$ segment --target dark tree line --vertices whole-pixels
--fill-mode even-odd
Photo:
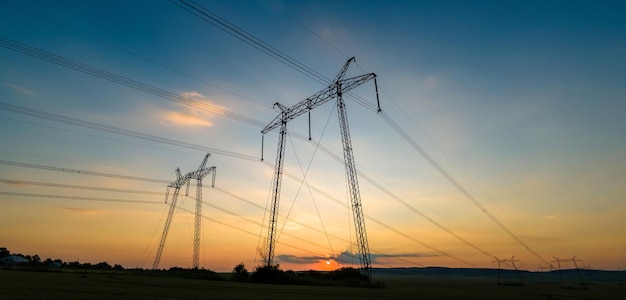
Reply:
[[[30,267],[37,268],[64,268],[71,269],[94,270],[125,270],[121,265],[117,264],[113,266],[106,262],[100,262],[96,264],[86,263],[81,263],[77,261],[65,262],[58,258],[55,259],[49,258],[42,260],[38,254],[32,255],[24,255],[20,253],[11,253],[7,248],[0,248],[0,259],[11,256],[20,257],[28,261],[26,262],[18,262],[13,265],[8,266]],[[7,267],[7,262],[3,264]],[[0,265],[2,265],[1,261]]]
[[[50,258],[42,259],[38,254],[32,255],[25,255],[17,253],[11,253],[7,248],[0,248],[0,267],[21,268],[26,270],[39,271],[64,270],[107,271],[111,270],[128,272],[132,274],[151,276],[168,276],[192,279],[213,280],[230,280],[242,282],[261,283],[288,284],[321,285],[363,286],[373,286],[356,268],[342,268],[327,272],[313,270],[301,272],[288,271],[281,270],[278,264],[270,266],[256,266],[254,272],[248,272],[243,262],[234,267],[230,275],[219,274],[207,269],[201,269],[172,267],[167,270],[154,270],[137,268],[127,269],[118,264],[112,266],[106,262],[100,262],[96,264],[88,263],[81,263],[77,261],[65,262],[58,258],[54,259]],[[10,256],[20,257],[23,262],[16,262],[16,260],[8,260],[3,266],[4,258]]]

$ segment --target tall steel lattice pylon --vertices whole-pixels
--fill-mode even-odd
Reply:
[[[206,167],[207,160],[210,155],[208,152],[204,158],[198,169],[182,176],[179,168],[176,169],[177,179],[167,186],[165,200],[166,204],[172,187],[174,190],[163,232],[161,238],[157,251],[152,269],[158,269],[160,261],[171,223],[172,218],[176,207],[176,203],[182,186],[186,184],[186,196],[189,192],[190,181],[195,178],[197,187],[196,194],[194,232],[193,251],[192,268],[197,269],[199,265],[200,233],[201,229],[202,205],[202,179],[211,173],[213,174],[212,179],[212,188],[215,183],[215,173],[216,167]]]
[[[280,128],[272,193],[272,199],[267,238],[263,254],[265,266],[272,266],[276,244],[276,227],[283,168],[284,153],[285,149],[284,145],[286,132],[287,122],[315,108],[332,99],[337,98],[338,114],[344,152],[344,157],[354,222],[362,274],[371,281],[371,261],[358,182],[348,123],[343,94],[364,83],[373,79],[376,86],[376,75],[371,73],[346,79],[344,77],[350,64],[356,59],[353,57],[348,60],[329,86],[308,98],[289,108],[278,103],[274,104],[281,109],[281,113],[260,132],[264,134],[276,128]],[[379,104],[377,91],[376,96]]]

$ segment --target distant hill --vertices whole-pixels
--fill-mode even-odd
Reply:
[[[375,276],[422,276],[445,277],[463,277],[486,278],[496,278],[499,276],[507,278],[513,278],[521,275],[524,280],[541,280],[546,279],[554,281],[560,280],[562,275],[565,280],[576,280],[580,281],[581,276],[583,281],[593,282],[598,281],[626,281],[626,271],[581,270],[573,269],[545,272],[535,272],[524,270],[517,271],[513,270],[503,270],[487,268],[457,268],[435,267],[430,267],[420,268],[414,267],[412,268],[373,268],[371,273]]]

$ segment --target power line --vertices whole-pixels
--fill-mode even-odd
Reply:
[[[399,230],[392,227],[384,222],[373,217],[371,215],[365,214],[365,218],[374,222],[408,239],[443,255],[451,258],[468,265],[476,267],[476,265],[468,262],[426,243],[419,240],[406,234]],[[343,207],[347,207],[347,205],[342,202],[322,189],[318,188],[314,186],[309,186],[309,188],[321,194],[330,200]],[[284,175],[296,181],[300,181],[301,179],[287,172],[286,171]],[[263,207],[259,205],[253,204],[253,205],[261,208],[267,211],[267,208]],[[482,253],[487,251],[481,250]]]
[[[303,64],[279,51],[273,47],[224,19],[213,12],[198,4],[191,1],[180,0],[187,8],[171,1],[173,3],[233,36],[278,60],[285,64],[319,82],[323,83],[327,83],[328,79],[316,72],[311,72],[312,69],[305,66]],[[490,257],[494,257],[492,255],[464,239],[420,212],[393,194],[395,200],[399,201],[404,205],[408,207],[413,211],[426,218],[431,222],[448,233],[482,253]],[[376,107],[359,97],[353,96],[357,102],[370,110],[377,111]],[[369,181],[375,184],[377,187],[382,188],[382,186],[370,179]],[[389,192],[388,190],[383,188],[384,191]],[[360,176],[363,172],[358,172]],[[341,162],[345,164],[342,158]]]
[[[14,196],[23,197],[50,198],[58,199],[79,200],[89,201],[104,202],[126,203],[147,204],[162,204],[162,202],[149,201],[131,200],[118,199],[102,198],[86,197],[82,197],[63,195],[40,194],[32,193],[28,193],[10,192],[0,191],[0,195]]]
[[[475,198],[431,156],[394,121],[383,111],[380,115],[398,134],[416,150],[459,191],[469,200],[490,218],[497,225],[517,242],[539,259],[545,263],[549,263],[545,259],[540,256],[510,230],[492,214],[486,210],[486,208]],[[470,243],[424,215],[424,214],[418,211],[396,196],[386,192],[388,194],[405,206],[428,220],[445,231],[482,253],[488,256],[493,257],[492,255]],[[270,3],[281,10],[281,11],[295,22],[323,41],[332,48],[345,56],[347,56],[330,42],[317,34],[292,16],[281,7],[269,0],[266,0]],[[353,95],[355,100],[369,110],[376,111],[374,106],[360,97]],[[419,129],[423,132],[423,130],[409,117],[407,113],[398,106],[393,99],[383,91],[395,106],[399,108],[406,117]],[[385,188],[371,180],[367,180],[382,189]],[[363,176],[359,171],[359,175]]]
[[[265,211],[268,210],[263,206],[255,203],[240,196],[234,194],[230,192],[224,190],[218,187],[214,187],[213,189],[216,190],[237,200],[245,203]],[[290,219],[289,221],[297,224],[319,233],[325,233],[324,231],[319,229],[315,227],[299,221],[295,219]],[[327,236],[334,238],[341,241],[349,243],[349,241],[345,239],[335,235],[328,233]],[[280,217],[288,219],[288,217],[279,213]]]
[[[282,52],[230,22],[203,6],[192,1],[180,0],[170,0],[170,2],[194,15],[245,43],[270,56],[293,69],[309,77],[322,84],[327,84],[330,80],[304,64]]]
[[[190,154],[191,153],[178,150],[140,143],[133,140],[126,140],[117,138],[94,134],[73,130],[67,128],[63,128],[32,122],[26,121],[22,119],[14,119],[6,117],[0,117],[0,118],[14,122],[40,127],[48,129],[66,132],[74,134],[88,136],[110,141],[135,145],[162,150],[180,153]],[[4,151],[0,151],[1,152],[10,153],[20,155],[28,155],[24,153],[20,153]],[[133,169],[138,169],[126,166],[122,166],[122,168]],[[53,159],[64,160],[68,159],[53,158]],[[37,156],[36,154],[31,156]],[[169,171],[166,173],[170,173]]]
[[[40,59],[68,68],[96,77],[141,91],[172,101],[186,105],[205,111],[235,120],[251,125],[262,128],[265,123],[246,116],[232,112],[210,104],[201,102],[143,83],[88,65],[79,62],[65,57],[54,54],[38,48],[26,45],[4,37],[0,37],[0,46],[15,51]]]
[[[350,56],[346,54],[339,49],[326,39],[321,36],[304,24],[298,20],[292,15],[286,11],[283,7],[280,6],[273,1],[271,0],[265,0],[269,3],[280,10],[294,22],[312,34],[332,48],[339,53],[343,55],[346,59],[350,57]]]
[[[471,194],[445,169],[433,158],[385,112],[381,110],[380,114],[385,121],[408,143],[453,185],[458,190],[469,200],[488,216],[495,223],[510,236],[535,256],[545,263],[549,263],[545,259],[541,257],[513,233],[493,215],[487,211],[485,207]],[[369,178],[366,179],[376,186],[408,208],[450,234],[482,253],[490,257],[494,256],[470,243],[459,236],[450,231],[411,206],[403,200],[392,194],[382,186]],[[271,4],[280,10],[297,24],[306,29],[336,51],[347,57],[348,56],[327,40],[320,36],[308,27],[299,21],[285,10],[271,0],[266,0]],[[401,109],[397,103],[381,88],[381,90],[387,97],[420,131],[425,132],[408,115],[405,110]],[[372,111],[376,111],[376,107],[359,97],[354,95],[357,102],[366,108]],[[335,159],[340,158],[325,149],[326,153],[331,154]],[[359,172],[359,176],[368,177],[360,172]],[[430,141],[433,141],[427,135]]]
[[[213,208],[228,214],[242,219],[246,221],[265,228],[264,224],[254,220],[252,220],[232,211],[223,208],[213,204],[203,201],[202,203]],[[345,242],[349,242],[344,239],[325,232],[316,228],[296,220],[290,220],[293,222],[313,230],[319,233],[326,234],[327,237],[332,237],[340,240]],[[283,232],[284,235],[295,239],[321,248],[325,248],[325,246],[311,241],[294,234]],[[251,202],[233,194],[223,190],[224,189],[212,188],[217,190],[244,202],[251,203]],[[334,252],[331,247],[331,253],[335,253]],[[386,255],[380,252],[375,253]],[[395,257],[391,256],[393,258],[400,259]],[[262,209],[266,209],[265,208],[261,206]],[[257,207],[259,206],[253,205]]]
[[[319,73],[312,68],[293,58],[265,42],[259,38],[249,33],[225,19],[221,17],[214,12],[201,5],[190,0],[169,0],[174,4],[234,37],[262,52],[293,69],[321,84],[328,85],[332,80]],[[347,92],[346,96],[367,107],[376,111],[379,109],[351,92]]]
[[[157,179],[125,175],[108,173],[76,169],[58,167],[27,163],[21,162],[17,162],[4,160],[0,160],[0,164],[5,165],[20,167],[31,168],[52,171],[69,173],[85,175],[105,177],[121,179],[139,181],[149,182],[156,183],[169,183],[169,181]]]
[[[43,182],[29,181],[12,179],[0,178],[0,182],[9,184],[26,185],[45,186],[50,187],[63,188],[76,189],[89,190],[102,191],[124,193],[140,194],[153,195],[164,195],[164,193],[147,191],[126,189],[122,189],[99,187],[87,186],[77,185],[73,185],[53,183]]]
[[[92,75],[140,90],[199,108],[193,104],[194,100],[187,98],[153,87],[89,66],[34,48],[0,37],[0,45],[35,57],[43,59]],[[0,108],[6,110],[52,120],[57,120],[66,123],[110,132],[119,133],[124,135],[137,137],[148,140],[180,145],[181,143],[173,140],[152,136],[109,126],[48,113],[25,108],[5,103],[0,103]],[[246,122],[245,119],[233,117],[235,119],[253,125],[263,124],[260,121]],[[240,116],[240,115],[228,112],[227,116]],[[182,143],[188,146],[195,146],[187,143]],[[215,110],[210,112],[218,113]]]
[[[106,41],[100,39],[62,23],[55,21],[13,4],[0,1],[0,3],[8,6],[45,21],[49,23],[66,29],[92,40],[125,53],[145,61],[163,68],[206,85],[220,90],[236,96],[240,98],[262,106],[271,110],[271,107],[259,101],[246,97],[231,90],[222,87],[181,71],[144,56],[130,50]]]
[[[253,224],[264,227],[264,225],[258,221],[252,220],[232,211],[225,209],[213,204],[209,203],[203,201],[202,203],[213,208],[233,216],[235,216]],[[322,245],[311,241],[301,237],[295,234],[287,233],[285,233],[285,235],[297,240],[322,248],[326,247]]]
[[[55,63],[91,75],[98,77],[168,99],[202,109],[194,100],[153,87],[97,68],[93,67],[29,46],[4,38],[0,37],[0,46]],[[172,144],[172,140],[151,136],[109,126],[48,113],[20,107],[6,103],[0,103],[4,110],[11,111],[38,117],[62,122],[74,125],[137,137],[148,140],[152,140],[167,141],[167,143]],[[229,117],[253,125],[259,125],[258,121],[233,113],[226,111],[221,112],[211,105],[203,104],[212,109],[208,111]]]
[[[392,227],[384,222],[374,218],[368,215],[365,215],[368,220],[371,220],[380,225],[412,241],[420,244],[430,249],[449,257],[460,261],[471,266],[476,266],[470,263],[452,256],[445,252],[433,247],[414,238],[404,233],[399,230]],[[265,211],[267,211],[267,208],[244,198],[222,189],[216,186],[214,189],[227,195],[233,198]],[[322,234],[325,232],[312,226],[299,221],[291,219],[290,221]],[[313,189],[322,193],[326,197],[339,205],[344,206],[342,202],[330,195],[322,191],[322,190],[311,187]],[[351,242],[345,239],[332,234],[328,233],[328,236],[341,241],[351,244]],[[278,216],[285,218],[287,217],[283,215]],[[287,174],[287,176],[294,177]],[[264,227],[266,225],[260,224]]]
[[[77,126],[126,136],[145,140],[155,142],[196,150],[248,160],[258,161],[260,159],[253,156],[235,152],[189,143],[176,140],[116,127],[70,117],[15,105],[3,102],[0,102],[0,110],[3,110],[29,116]]]
[[[254,236],[258,236],[257,234],[244,229],[240,226],[235,226],[213,218],[203,215],[202,218],[206,219],[211,221],[225,226],[238,231]],[[319,254],[310,250],[287,243],[281,242],[281,245],[287,247],[316,255]],[[372,251],[381,255],[385,255],[390,258],[406,262],[413,264],[421,265],[398,257],[393,256],[393,254],[387,254],[376,251]],[[178,205],[177,209],[184,211],[188,213],[193,213],[192,211]],[[384,265],[387,263],[377,262],[375,263]],[[317,245],[319,246],[323,248],[323,246]],[[262,224],[259,225],[263,226]]]
[[[183,146],[194,149],[211,151],[231,156],[253,160],[257,160],[256,157],[242,155],[233,152],[215,149],[159,137],[114,127],[68,117],[27,108],[0,102],[0,109],[46,119],[83,127],[129,136],[151,141],[156,141],[172,145]],[[390,194],[389,190],[383,187],[370,178],[364,175],[362,172],[358,171],[358,173],[383,191],[393,196],[394,199],[399,199],[397,196]],[[319,146],[322,150],[343,164],[343,159],[320,144]],[[458,238],[465,243],[470,244],[465,240],[440,225],[436,225]],[[402,204],[406,206],[406,202],[400,200]],[[487,252],[479,249],[479,251],[486,254]],[[473,248],[478,249],[476,246],[472,245]],[[429,218],[432,223],[437,224]],[[80,169],[78,172],[71,173],[80,173]],[[299,137],[299,135],[293,135]]]
[[[209,217],[205,215],[202,215],[202,218],[225,226],[238,231],[251,235],[256,236],[256,234],[244,229],[240,226],[237,226],[229,224],[214,218]],[[316,254],[316,253],[309,250],[298,247],[290,244],[282,243],[282,245],[295,249],[302,251],[307,252],[314,254]],[[177,206],[177,209],[184,211],[188,213],[195,213],[190,210],[187,209],[181,206]]]
[[[410,145],[433,167],[453,186],[468,200],[471,202],[491,220],[508,235],[537,258],[547,264],[550,263],[542,257],[511,231],[500,221],[492,214],[463,186],[442,166],[431,156],[390,117],[384,112],[379,113],[383,119]]]
[[[446,227],[433,219],[429,217],[424,213],[411,205],[406,201],[401,198],[384,186],[366,174],[365,174],[360,171],[358,171],[359,176],[369,182],[377,188],[407,208],[414,213],[425,219],[440,229],[444,231],[452,236],[458,240],[471,247],[481,253],[491,258],[495,257],[485,250],[463,238]],[[340,163],[343,163],[343,159],[326,147],[320,145],[319,148],[325,153]]]
[[[0,191],[0,195],[21,197],[42,198],[59,199],[104,202],[122,203],[145,204],[162,204],[160,202],[120,199],[90,197],[82,197],[63,195],[42,194],[32,193],[24,193]],[[236,226],[202,215],[202,217],[216,223],[218,223],[245,233],[256,236],[256,234],[243,229],[240,227]],[[324,248],[323,246],[310,241],[293,234],[286,233],[286,235],[301,241]],[[281,243],[281,245],[314,254],[318,253],[286,243]],[[243,217],[237,214],[208,203],[204,202],[202,203],[236,216]],[[245,220],[262,226],[261,223],[244,218]],[[179,206],[178,209],[191,213],[191,211]],[[391,258],[400,260],[401,259],[390,255]]]
[[[0,37],[0,45],[13,50],[61,65],[95,76],[165,98],[202,109],[188,100],[193,100],[147,85],[95,68],[66,59],[44,51],[8,40]],[[460,191],[471,201],[486,213],[491,219],[510,235],[530,251],[537,256],[537,254],[511,232],[498,220],[492,215],[470,195],[468,196],[467,191],[453,178],[449,179],[445,174],[450,174],[444,169],[439,171]],[[280,52],[276,52],[274,48],[266,48],[267,44],[260,44],[258,39],[253,43],[265,49],[270,53],[282,59],[284,63],[295,64],[301,64]],[[224,110],[222,115],[253,125],[258,126],[263,123],[255,123],[256,120],[250,119],[240,118],[241,115],[233,115]],[[190,2],[180,1],[205,16],[208,10],[196,7],[192,7]],[[301,67],[295,69],[303,71],[318,79],[323,81],[321,77],[316,76],[314,72],[307,71],[306,68]],[[247,36],[247,40],[251,37],[256,38],[242,31],[237,31],[238,27],[234,32],[242,36]],[[213,15],[212,19],[222,25],[227,25],[230,23],[224,23],[225,20],[217,18]],[[213,110],[206,110],[211,112],[221,114]],[[173,96],[181,97],[173,100]],[[402,129],[393,127],[397,131]]]
[[[77,174],[115,178],[129,180],[141,181],[157,183],[170,183],[170,181],[150,178],[139,177],[124,175],[75,169],[41,165],[19,162],[0,160],[0,164],[12,166],[31,168],[53,171]],[[109,202],[115,202],[138,203],[145,204],[152,203],[152,204],[161,202],[154,202],[131,200],[100,198],[80,197],[44,194],[21,193],[5,192],[0,192],[0,194],[14,196],[29,197],[50,198],[79,200]],[[368,219],[408,239],[444,255],[472,266],[476,266],[475,265],[454,256],[416,239],[385,223],[370,216],[366,215]],[[217,188],[215,189],[226,194],[236,199],[267,211],[267,209],[250,201],[222,189]],[[342,202],[325,193],[325,196],[343,206]],[[238,214],[214,206],[222,211],[239,216]],[[302,222],[291,220],[296,223],[311,228],[310,226],[302,224]],[[339,237],[329,234],[327,235],[341,240]],[[45,184],[55,185],[50,182]],[[219,223],[226,224],[220,221],[215,221]],[[249,221],[257,224],[257,221]],[[321,232],[318,228],[316,231]],[[289,233],[285,235],[291,236]],[[235,227],[230,225],[226,226]]]

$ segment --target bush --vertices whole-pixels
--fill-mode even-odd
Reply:
[[[330,279],[336,279],[340,280],[344,279],[348,279],[367,280],[367,279],[360,271],[360,270],[350,267],[344,267],[336,270],[330,271],[328,275]]]
[[[250,277],[250,275],[245,266],[242,262],[240,264],[234,267],[232,273],[232,280],[243,282],[248,281]]]
[[[260,266],[256,267],[255,272],[251,276],[250,281],[258,283],[270,283],[287,284],[291,284],[296,283],[295,272],[288,273],[281,270],[280,269],[278,264],[274,265],[268,266]]]
[[[168,275],[175,277],[191,279],[214,280],[224,280],[224,278],[215,272],[211,270],[205,269],[186,268],[176,267],[172,267],[168,270],[164,272]]]

